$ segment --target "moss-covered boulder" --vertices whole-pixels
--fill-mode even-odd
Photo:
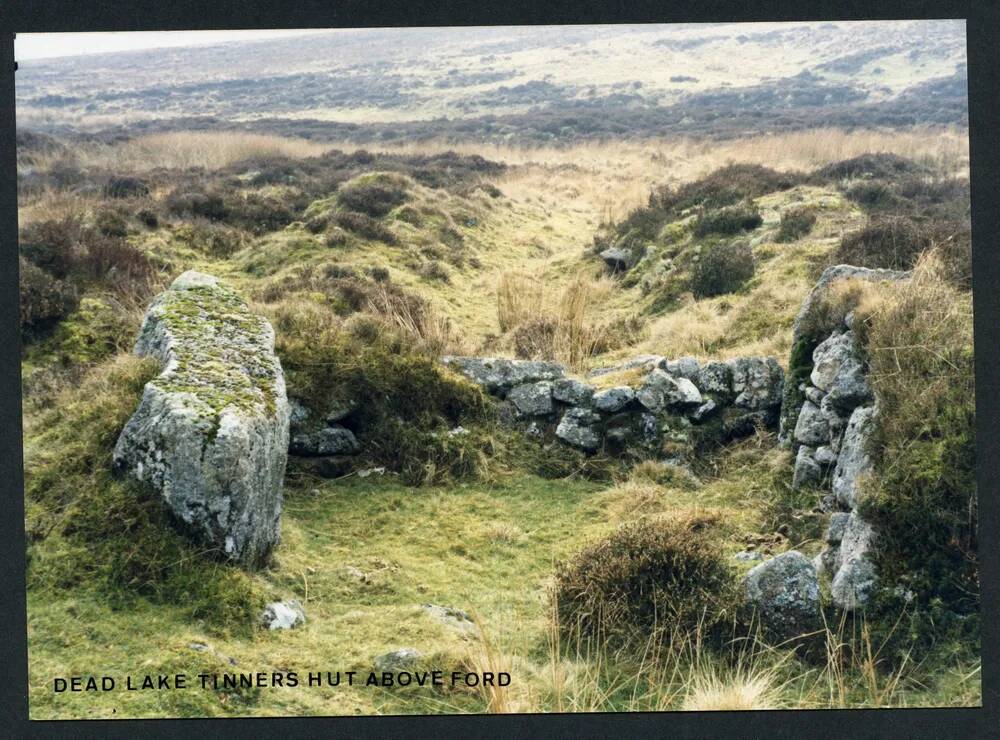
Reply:
[[[161,374],[146,384],[138,409],[122,430],[113,455],[116,466],[159,490],[185,532],[229,558],[251,567],[263,563],[279,539],[283,480],[289,443],[289,410],[282,367],[274,352],[274,332],[267,320],[251,313],[240,295],[211,276],[191,271],[183,274],[149,306],[134,353],[155,358],[164,365]]]

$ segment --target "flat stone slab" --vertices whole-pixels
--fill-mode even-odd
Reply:
[[[139,407],[123,429],[114,450],[114,465],[157,489],[187,534],[246,566],[262,565],[279,539],[283,480],[287,458],[290,411],[281,364],[274,352],[274,330],[264,318],[253,314],[239,294],[212,276],[190,270],[176,279],[168,290],[156,297],[148,308],[134,353],[155,358],[164,365],[161,374],[146,384]]]

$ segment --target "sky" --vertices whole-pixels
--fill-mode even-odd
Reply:
[[[41,34],[33,33],[18,33],[15,40],[15,59],[19,61],[37,59],[132,50],[197,45],[311,34],[323,31],[319,29],[300,29],[296,30],[202,31],[54,33]]]

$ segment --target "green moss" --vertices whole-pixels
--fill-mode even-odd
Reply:
[[[160,319],[169,333],[174,336],[178,363],[175,371],[152,382],[166,392],[190,393],[199,404],[214,414],[213,424],[218,425],[218,416],[227,408],[253,413],[264,412],[272,416],[276,410],[276,367],[269,359],[264,319],[251,313],[246,304],[234,290],[224,286],[214,287],[199,287],[164,293],[159,302]],[[235,364],[232,357],[233,347],[238,347],[239,357]]]

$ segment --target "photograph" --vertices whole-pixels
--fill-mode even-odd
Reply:
[[[28,718],[42,720],[691,712],[982,707],[983,701],[966,21],[959,19],[881,20],[20,33],[14,38],[17,214]]]

